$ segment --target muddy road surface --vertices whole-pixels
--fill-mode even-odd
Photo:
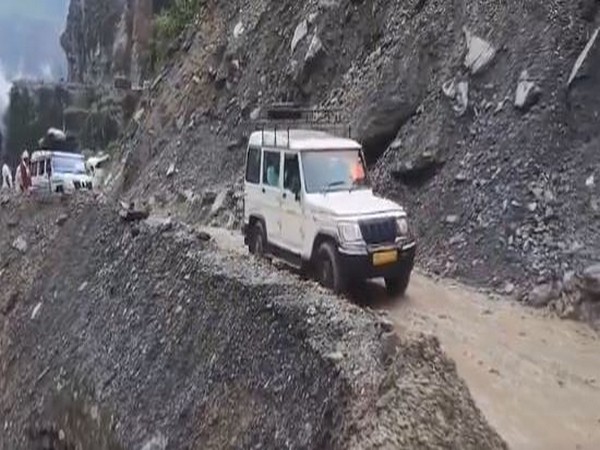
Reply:
[[[600,448],[600,342],[596,333],[580,323],[564,321],[506,300],[494,298],[454,283],[444,281],[436,282],[420,274],[413,277],[407,297],[388,307],[400,332],[425,332],[438,336],[444,349],[456,362],[459,374],[465,379],[478,405],[489,421],[513,449],[573,449],[588,450]]]
[[[489,295],[450,281],[436,281],[418,272],[413,275],[407,295],[401,299],[387,299],[383,288],[375,283],[366,286],[351,299],[367,306],[388,310],[400,333],[421,333],[434,334],[439,338],[444,349],[456,362],[459,374],[465,379],[478,405],[490,422],[513,449],[534,450],[600,449],[600,337],[584,324],[565,321],[508,300]],[[208,229],[218,245],[225,251],[246,253],[241,236],[219,229]]]

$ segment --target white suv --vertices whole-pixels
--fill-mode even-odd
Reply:
[[[251,253],[260,256],[274,256],[304,270],[314,272],[322,285],[340,293],[355,281],[383,277],[390,295],[403,294],[407,288],[414,263],[416,244],[409,231],[407,216],[403,208],[394,202],[375,196],[368,183],[361,147],[356,141],[313,130],[259,130],[251,134],[247,151],[244,200],[244,236]]]

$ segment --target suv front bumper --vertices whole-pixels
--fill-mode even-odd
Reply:
[[[345,276],[351,279],[394,278],[413,269],[416,252],[416,241],[410,241],[408,242],[404,241],[394,244],[372,247],[364,244],[353,246],[339,246],[338,251]],[[387,256],[392,254],[396,251],[396,258],[387,262],[377,262],[377,255],[382,256]]]

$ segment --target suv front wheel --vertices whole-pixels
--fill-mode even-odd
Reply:
[[[337,294],[343,293],[346,287],[346,282],[340,262],[337,250],[331,242],[323,242],[319,247],[316,257],[315,266],[317,278],[321,285],[332,290]]]
[[[252,226],[250,233],[249,248],[250,253],[256,256],[261,258],[265,256],[266,240],[266,234],[264,226],[260,220],[257,220]]]
[[[393,297],[400,296],[404,295],[408,287],[410,279],[411,274],[411,270],[404,269],[401,274],[393,278],[385,278],[386,291],[389,295]]]

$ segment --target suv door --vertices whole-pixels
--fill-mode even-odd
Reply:
[[[297,153],[285,153],[284,158],[282,204],[282,241],[287,250],[299,255],[301,254],[303,248],[304,234],[304,226],[302,202],[302,184],[301,179],[299,157]]]
[[[36,160],[31,163],[30,167],[31,183],[32,191],[38,192],[42,189],[41,182],[42,178],[39,173],[41,163],[43,163],[43,160],[40,161]]]
[[[281,212],[282,200],[282,164],[281,151],[274,149],[263,149],[262,168],[262,183],[261,187],[262,199],[261,203],[262,215],[265,218],[266,226],[267,239],[269,243],[280,245],[281,241],[282,216]]]
[[[260,147],[256,147],[250,146],[247,151],[246,164],[245,184],[244,189],[244,218],[246,225],[249,221],[250,216],[254,215],[261,216],[261,210],[260,205],[263,200],[262,195],[261,181],[262,171],[262,152]]]

